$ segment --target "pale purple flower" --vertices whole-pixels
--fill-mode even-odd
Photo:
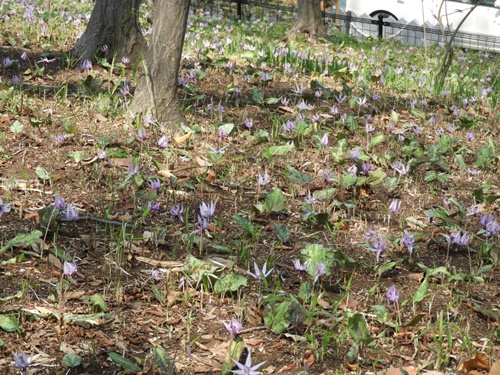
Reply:
[[[348,96],[344,96],[342,93],[338,96],[335,96],[336,101],[340,104],[342,104],[345,100],[347,97]]]
[[[103,44],[104,45],[101,45],[100,49],[106,56],[109,50],[109,46],[107,44]]]
[[[290,100],[285,97],[282,97],[280,100],[282,106],[286,106],[285,107],[289,105],[290,101]]]
[[[121,62],[125,65],[127,65],[130,61],[131,60],[127,57],[123,56],[121,59]]]
[[[399,212],[401,207],[401,200],[399,200],[395,199],[394,201],[393,199],[389,205],[388,209],[394,214]]]
[[[406,175],[409,171],[410,168],[409,165],[405,166],[402,161],[396,161],[391,165],[393,169],[397,171],[400,175]]]
[[[369,247],[368,250],[369,250],[376,253],[376,262],[377,264],[379,262],[380,254],[386,249],[386,245],[385,240],[382,234],[379,234],[378,238],[376,238],[373,242],[373,247]]]
[[[356,98],[356,102],[358,105],[358,106],[362,107],[366,105],[367,101],[366,97],[362,97],[364,98]]]
[[[318,263],[320,264],[316,263],[314,266],[314,271],[315,277],[313,281],[313,285],[316,283],[319,278],[325,275],[326,271],[326,267],[324,263],[322,262]]]
[[[265,169],[263,174],[262,176],[260,172],[258,172],[258,179],[257,181],[258,185],[263,186],[264,186],[268,185],[270,181],[267,169]]]
[[[86,59],[87,60],[83,60],[80,64],[80,69],[85,72],[86,71],[90,71],[88,70],[92,69],[92,63],[91,61]]]
[[[224,129],[225,128],[220,127],[218,133],[218,134],[220,138],[224,138],[227,137],[228,134],[227,133]]]
[[[152,277],[155,281],[159,281],[165,278],[165,273],[160,270],[154,269],[151,271],[151,275]]]
[[[349,158],[354,159],[352,160],[357,160],[359,157],[361,153],[359,149],[356,149],[352,150],[349,156]]]
[[[367,163],[364,163],[362,166],[362,170],[363,174],[369,175],[368,174],[372,171],[372,167],[371,164]]]
[[[27,60],[28,56],[26,51],[22,53],[20,57],[23,61]]]
[[[208,205],[204,202],[201,203],[199,208],[201,217],[206,218],[212,217],[213,216],[215,212],[216,205],[212,200]]]
[[[22,78],[20,76],[16,75],[15,74],[12,78],[12,82],[15,84],[20,84],[22,82]]]
[[[66,140],[66,134],[59,134],[55,136],[53,137],[55,138],[53,138],[56,143],[60,145]]]
[[[470,168],[466,170],[468,171],[467,172],[472,175],[477,175],[481,173],[481,171],[477,169],[474,169]]]
[[[301,264],[299,259],[295,259],[293,262],[293,263],[295,270],[300,271],[306,271],[307,269],[307,262],[306,262],[303,264]]]
[[[408,251],[410,254],[410,256],[413,252],[415,241],[415,236],[409,232],[405,228],[404,233],[402,239],[402,243],[406,246]]]
[[[313,107],[305,102],[304,100],[300,100],[298,104],[297,105],[298,110],[301,111],[307,110],[311,110]]]
[[[155,216],[159,210],[160,206],[160,202],[149,201],[147,205],[147,207],[151,213]]]
[[[396,289],[395,285],[393,285],[387,290],[386,294],[386,298],[392,303],[396,303],[399,302],[400,298],[400,292]]]
[[[225,154],[225,150],[227,147],[228,146],[221,147],[217,146],[215,147],[209,147],[212,153],[215,154]]]
[[[231,320],[231,322],[227,322],[223,321],[222,322],[229,333],[230,333],[235,337],[237,337],[239,333],[242,329],[243,328],[241,322],[237,320],[237,319],[233,317]]]
[[[480,206],[478,205],[472,205],[467,211],[467,216],[477,216],[479,214],[480,210]]]
[[[54,207],[60,211],[64,210],[66,206],[64,199],[59,195],[55,195],[54,200]]]
[[[287,122],[282,125],[282,127],[285,131],[290,132],[292,132],[295,128],[295,122],[290,120],[287,121]]]
[[[162,148],[164,148],[168,146],[170,139],[167,135],[163,135],[158,141],[158,146]]]
[[[152,190],[157,191],[161,188],[161,182],[158,177],[156,179],[149,181],[148,184]]]
[[[18,352],[20,353],[13,353],[14,361],[17,368],[18,368],[24,373],[27,367],[31,365],[32,361],[31,357],[28,361],[27,355],[23,352]]]
[[[128,173],[130,177],[138,175],[139,171],[139,166],[138,164],[132,165],[134,164],[130,164],[128,167]]]
[[[219,103],[218,105],[217,103],[217,109],[219,113],[223,113],[224,111],[224,107],[223,105]]]
[[[64,261],[63,266],[63,271],[64,275],[69,276],[70,276],[74,275],[77,271],[77,265],[74,263],[66,261]]]
[[[367,122],[365,128],[366,132],[369,133],[373,132],[375,130],[375,126],[370,123]]]
[[[262,271],[259,268],[256,262],[254,262],[254,267],[255,273],[252,273],[249,271],[246,272],[255,279],[258,280],[262,280],[263,278],[267,278],[272,271],[273,271],[274,267],[268,271],[267,270],[267,262],[265,262],[263,266]]]
[[[124,84],[123,87],[119,87],[118,90],[121,95],[125,97],[131,95],[130,90],[130,86],[128,84]]]
[[[442,136],[444,133],[445,132],[443,128],[441,127],[439,128],[436,130],[435,129],[435,134],[439,136]]]
[[[305,202],[310,205],[314,204],[317,200],[317,198],[314,194],[313,195],[309,189],[308,188],[308,193],[305,199]]]
[[[261,367],[261,366],[265,364],[267,361],[262,362],[254,366],[252,366],[251,359],[251,352],[249,349],[248,354],[248,355],[246,359],[245,365],[242,364],[232,358],[231,359],[236,366],[238,366],[239,370],[233,370],[229,371],[231,372],[238,375],[259,375],[263,372],[257,370]]]
[[[183,215],[184,209],[183,205],[179,204],[177,204],[173,206],[172,207],[170,211],[170,212],[173,216],[179,218],[177,219],[183,223],[184,223],[184,219]]]
[[[292,88],[292,92],[296,94],[300,95],[304,92],[305,88],[296,84],[294,88],[293,90]]]
[[[334,104],[330,110],[330,113],[333,115],[337,115],[339,114],[339,110],[337,106],[335,105]]]
[[[5,203],[5,205],[0,197],[0,217],[5,213],[7,213],[11,211],[11,205],[9,203]]]
[[[97,154],[98,158],[101,159],[105,159],[107,156],[107,152],[104,150],[99,150]]]
[[[322,146],[327,146],[328,144],[328,135],[326,132],[321,139],[320,143],[321,143]]]
[[[77,209],[74,205],[70,204],[68,204],[66,208],[66,219],[69,221],[75,221],[78,219],[79,215],[79,213]]]
[[[468,130],[465,135],[467,139],[467,140],[472,141],[476,138],[475,137],[474,133],[470,130]]]
[[[356,165],[353,165],[347,169],[347,172],[351,174],[357,174],[357,172],[358,170]]]
[[[328,182],[331,178],[331,172],[327,169],[326,169],[322,171],[322,177],[325,182]]]
[[[3,66],[6,67],[10,67],[12,64],[12,60],[8,57],[7,57],[3,59]]]
[[[147,138],[147,133],[145,128],[143,127],[141,127],[138,131],[137,135],[139,139],[144,140]]]
[[[209,219],[198,215],[197,229],[196,229],[191,233],[197,233],[202,232],[207,229],[209,228],[209,223],[210,225]]]
[[[55,61],[56,60],[55,58],[51,59],[46,58],[48,57],[44,57],[37,62],[38,63],[50,63]]]
[[[249,129],[251,129],[253,126],[253,119],[251,118],[245,118],[244,125]]]

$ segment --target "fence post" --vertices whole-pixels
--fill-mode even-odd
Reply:
[[[241,20],[242,16],[242,0],[237,0],[237,11],[238,19]]]
[[[384,14],[380,13],[378,15],[378,37],[381,38],[383,37],[383,29],[384,23],[383,18],[384,20]]]
[[[346,14],[347,17],[345,22],[346,32],[347,35],[350,35],[350,30],[352,19],[352,13],[351,11],[347,11]]]

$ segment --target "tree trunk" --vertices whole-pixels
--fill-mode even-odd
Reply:
[[[298,0],[297,6],[298,12],[297,20],[295,25],[285,38],[286,39],[291,40],[295,39],[296,35],[300,33],[308,34],[312,38],[329,38],[324,24],[321,12],[321,4],[322,0]]]
[[[117,58],[125,57],[129,58],[131,63],[134,63],[140,59],[142,54],[146,50],[147,44],[139,26],[137,12],[142,0],[96,0],[87,29],[81,37],[77,41],[71,53],[83,60],[88,60],[92,61],[96,52],[101,56],[106,55],[99,49],[104,45],[108,46],[107,56],[112,57],[116,54]]]
[[[139,80],[134,97],[130,107],[132,113],[149,112],[159,121],[170,127],[179,125],[186,120],[181,113],[177,95],[178,72],[182,55],[182,50],[187,23],[190,0],[161,0],[156,2],[152,38],[146,56],[147,70]]]

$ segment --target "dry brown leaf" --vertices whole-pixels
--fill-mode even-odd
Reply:
[[[116,166],[127,167],[132,163],[133,158],[131,157],[127,158],[110,158],[111,163]]]
[[[65,297],[69,300],[81,300],[84,295],[85,297],[86,292],[84,291],[67,291],[65,295]]]
[[[176,137],[174,137],[174,141],[178,144],[180,144],[184,143],[192,136],[193,132],[189,132],[184,135]]]
[[[471,372],[471,370],[489,370],[490,367],[489,358],[485,353],[481,352],[477,352],[473,357],[467,360],[463,361],[458,370],[456,374],[467,374]]]
[[[261,344],[265,342],[266,341],[262,339],[258,339],[254,338],[255,339],[245,339],[244,341],[246,345],[252,346],[256,346]]]
[[[59,258],[52,254],[49,254],[48,258],[49,262],[57,268],[61,270],[62,268],[62,264]]]
[[[380,371],[375,374],[377,375],[402,375],[403,373],[399,367],[390,367],[389,369]],[[411,366],[405,366],[407,367],[402,367],[403,370],[407,372],[408,375],[415,375],[417,374],[417,370],[415,367]]]
[[[156,172],[163,177],[168,178],[172,177],[172,176],[176,177],[169,171],[171,170],[165,169],[161,169]]]
[[[346,299],[342,300],[343,301],[339,304],[338,308],[343,309],[350,308],[348,309],[353,309],[357,307],[359,303],[357,300],[350,296],[346,302]]]
[[[491,369],[489,373],[489,375],[500,375],[500,360],[497,360],[492,364]]]
[[[423,274],[425,273],[412,273],[406,276],[411,280],[414,280],[420,282],[421,282],[425,275]]]

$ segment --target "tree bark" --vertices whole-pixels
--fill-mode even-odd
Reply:
[[[322,0],[298,0],[297,6],[298,10],[297,20],[293,28],[284,39],[293,40],[297,34],[302,33],[308,34],[312,38],[328,38],[328,34],[324,24],[321,12],[321,4]]]
[[[170,127],[175,127],[186,121],[181,113],[177,95],[178,72],[182,55],[182,50],[187,24],[190,0],[161,0],[156,2],[152,38],[146,56],[146,70],[140,79],[130,108],[132,113],[142,113],[149,112],[159,121]]]
[[[99,49],[104,45],[108,46],[107,56],[112,57],[116,55],[119,60],[123,57],[129,58],[131,63],[135,63],[142,57],[142,53],[146,50],[147,44],[139,26],[137,12],[142,0],[96,0],[88,26],[83,35],[77,40],[76,44],[72,50],[72,54],[83,60],[88,60],[92,61],[96,52],[101,56],[106,55]]]

